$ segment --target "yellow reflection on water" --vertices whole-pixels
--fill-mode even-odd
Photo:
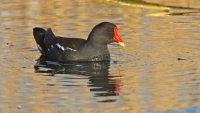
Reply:
[[[91,112],[95,111],[100,112],[113,112],[117,111],[128,112],[145,112],[149,110],[165,112],[171,110],[186,110],[183,108],[189,108],[196,107],[199,111],[199,73],[199,30],[200,26],[199,22],[200,18],[198,17],[199,13],[184,16],[185,12],[179,16],[173,16],[173,12],[167,11],[152,12],[152,9],[170,9],[166,4],[177,6],[178,2],[167,1],[159,7],[151,4],[142,4],[136,3],[135,7],[125,7],[117,4],[117,6],[100,2],[84,0],[85,1],[67,1],[63,0],[55,1],[46,1],[42,0],[36,1],[11,1],[1,1],[0,12],[0,46],[1,51],[0,54],[1,63],[0,74],[1,78],[0,87],[2,104],[0,106],[1,112],[29,112],[29,111],[45,113],[50,112]],[[119,62],[115,63],[111,62],[108,74],[108,78],[106,78],[108,87],[117,86],[118,95],[112,96],[106,96],[96,97],[93,95],[107,91],[90,91],[97,87],[92,86],[91,78],[85,75],[69,73],[67,74],[57,74],[54,76],[48,73],[35,73],[34,66],[40,55],[35,43],[32,33],[32,28],[37,27],[52,28],[56,35],[74,37],[82,37],[86,39],[93,26],[103,21],[109,21],[115,23],[119,28],[119,34],[122,35],[134,31],[134,33],[122,37],[126,45],[119,54]],[[114,45],[109,45],[112,58],[116,57],[118,47]],[[190,5],[196,7],[193,0]],[[116,100],[108,103],[107,100]],[[153,3],[160,3],[154,0]],[[186,60],[176,60],[182,58]],[[180,7],[187,7],[183,5]]]

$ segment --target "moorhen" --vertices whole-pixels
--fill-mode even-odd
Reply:
[[[37,27],[33,29],[33,34],[39,50],[40,50],[41,54],[45,56],[49,59],[53,61],[62,61],[66,62],[77,61],[105,61],[109,61],[110,59],[110,54],[107,45],[113,42],[117,42],[120,45],[124,47],[124,44],[122,40],[118,34],[118,30],[117,26],[112,23],[108,22],[102,22],[94,27],[90,33],[87,40],[78,38],[66,38],[58,36],[55,36],[52,31],[49,27],[46,31],[42,28]]]

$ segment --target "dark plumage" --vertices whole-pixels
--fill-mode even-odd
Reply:
[[[87,40],[78,38],[65,38],[57,36],[55,36],[50,28],[49,28],[45,31],[44,29],[40,28],[37,27],[33,29],[33,34],[39,49],[42,55],[43,55],[54,61],[103,61],[110,60],[110,54],[108,49],[107,44],[114,42],[118,42],[121,46],[125,46],[118,34],[118,30],[116,26],[116,25],[113,24],[108,22],[102,22],[94,27],[89,35]]]

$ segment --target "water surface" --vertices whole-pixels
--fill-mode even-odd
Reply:
[[[9,112],[39,112],[43,113],[72,112],[111,112],[121,113],[132,112],[148,112],[153,113],[166,112],[173,113],[171,112],[191,113],[200,112],[200,68],[200,52],[199,50],[200,34],[199,30],[200,26],[200,20],[199,1],[195,0],[180,2],[181,1],[160,0],[146,1],[142,3],[126,1],[126,3],[135,4],[133,6],[121,4],[119,2],[95,1],[86,0],[78,1],[61,0],[57,1],[31,0],[27,1],[21,0],[17,1],[11,0],[2,0],[0,7],[0,68],[0,94],[0,112],[4,113]],[[86,39],[93,26],[104,21],[114,22],[119,27],[119,34],[121,35],[126,47],[122,48],[115,44],[109,44],[112,61],[104,63],[76,63],[60,64],[55,62],[47,61],[41,58],[32,34],[32,28],[37,27],[50,28],[54,31],[55,35],[73,37],[81,37]]]

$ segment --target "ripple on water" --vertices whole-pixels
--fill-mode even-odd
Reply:
[[[189,5],[184,2],[169,1],[164,3],[163,1],[150,1],[161,4],[159,7],[151,4],[146,0],[146,2],[141,1],[138,8],[126,6],[107,4],[103,2],[98,3],[95,1],[57,1],[33,1],[13,2],[12,0],[2,2],[0,24],[1,28],[0,37],[0,57],[1,61],[0,66],[0,75],[1,79],[0,84],[0,97],[1,103],[0,108],[2,112],[30,112],[28,111],[38,112],[103,112],[132,112],[200,112],[199,99],[199,72],[199,34],[198,29],[200,28],[199,19],[199,10],[194,11],[177,8],[163,11],[161,10],[153,10],[152,8],[162,8],[168,5],[187,7],[198,7],[198,1],[194,0],[190,0]],[[125,43],[126,47],[121,49],[117,44],[108,45],[111,53],[112,61],[108,63],[63,63],[53,62],[39,58],[40,54],[36,46],[32,33],[32,28],[37,27],[51,28],[55,31],[56,35],[72,37],[83,37],[85,40],[93,26],[103,21],[109,21],[114,23],[118,26],[120,35]],[[177,60],[180,58],[185,60]]]

